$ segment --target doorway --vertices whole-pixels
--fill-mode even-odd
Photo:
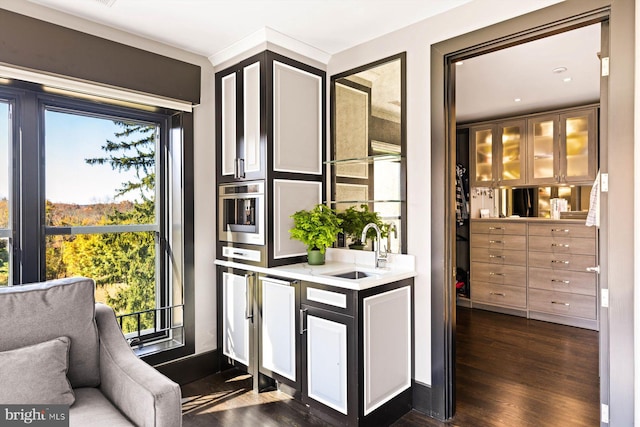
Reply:
[[[448,419],[454,414],[455,354],[455,294],[451,285],[455,282],[454,256],[455,244],[452,224],[455,218],[455,141],[455,121],[453,117],[455,105],[455,62],[464,59],[597,22],[610,22],[612,55],[618,62],[619,68],[608,76],[601,100],[602,113],[600,165],[616,164],[616,169],[607,171],[610,180],[617,175],[622,182],[633,168],[633,92],[628,86],[633,80],[633,61],[626,61],[623,57],[633,58],[633,19],[624,18],[634,10],[633,1],[619,2],[614,5],[606,1],[582,2],[569,0],[561,4],[488,28],[435,45],[432,49],[432,141],[445,141],[444,145],[432,143],[432,301],[443,301],[443,307],[432,306],[432,415],[441,419]],[[632,295],[632,281],[624,283],[613,280],[633,276],[633,239],[622,226],[633,222],[633,199],[625,201],[623,189],[610,187],[608,194],[603,195],[603,204],[611,203],[628,208],[628,212],[609,210],[600,227],[600,246],[609,249],[600,253],[601,277],[601,289],[610,290],[609,297],[618,293],[620,306],[610,313],[606,306],[601,308],[600,373],[601,404],[613,414],[616,406],[616,421],[621,425],[630,425],[633,421],[633,380],[623,377],[622,370],[633,372],[633,301],[624,299],[624,295]],[[610,149],[606,142],[616,136],[616,150]],[[626,174],[619,170],[618,161],[628,169]],[[615,239],[616,245],[609,245],[610,236]],[[615,260],[608,269],[608,259]],[[623,347],[614,349],[614,343]]]

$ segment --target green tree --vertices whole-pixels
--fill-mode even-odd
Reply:
[[[107,302],[119,314],[141,311],[155,308],[155,245],[153,233],[124,233],[87,236],[83,243],[87,256],[92,259],[85,261],[99,285],[111,285],[112,292],[107,293]],[[95,165],[109,164],[113,170],[124,172],[134,171],[136,179],[124,182],[117,192],[116,197],[137,193],[138,198],[131,210],[115,211],[106,217],[105,224],[130,224],[153,223],[155,219],[155,184],[156,126],[126,121],[113,121],[121,129],[114,134],[116,140],[108,140],[102,148],[106,155],[103,157],[85,160],[88,164]],[[122,328],[126,331],[137,328],[137,320],[133,318],[126,318]],[[153,326],[153,316],[143,316],[140,325],[144,328]],[[81,261],[85,256],[78,256]]]
[[[9,258],[8,243],[7,239],[0,239],[0,286],[4,286],[8,285],[9,279]],[[0,228],[9,228],[9,206],[7,198],[0,199]]]

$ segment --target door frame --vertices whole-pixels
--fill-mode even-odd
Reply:
[[[431,271],[431,340],[432,378],[430,394],[430,415],[442,420],[450,419],[455,414],[455,293],[452,285],[455,281],[455,137],[456,133],[455,110],[455,61],[479,55],[583,26],[590,23],[605,22],[609,25],[609,57],[612,65],[608,79],[602,78],[600,131],[601,143],[601,172],[609,174],[609,191],[601,196],[600,259],[600,290],[609,289],[609,306],[616,310],[601,307],[599,360],[600,366],[600,405],[608,405],[609,423],[616,425],[633,425],[634,419],[634,279],[634,197],[628,194],[633,191],[634,153],[634,114],[635,0],[567,0],[561,3],[442,42],[431,46]],[[616,261],[609,269],[608,259]],[[608,164],[616,166],[608,170]]]

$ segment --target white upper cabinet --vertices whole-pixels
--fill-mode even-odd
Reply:
[[[247,59],[216,74],[216,93],[218,157],[219,180],[223,182],[243,180],[265,179],[270,173],[277,172],[322,176],[323,170],[325,132],[324,108],[324,87],[325,75],[322,71],[267,51]]]
[[[273,122],[274,159],[273,169],[277,171],[321,175],[322,169],[322,77],[290,66],[274,60],[273,65],[273,85],[274,89]]]

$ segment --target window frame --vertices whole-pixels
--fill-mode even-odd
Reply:
[[[194,353],[193,259],[193,161],[190,156],[193,144],[193,124],[192,113],[180,112],[159,108],[137,109],[121,105],[122,101],[87,100],[85,95],[74,97],[48,93],[42,86],[25,82],[13,81],[7,84],[0,84],[0,98],[12,105],[12,137],[10,142],[11,162],[13,170],[10,192],[11,261],[12,283],[16,285],[46,280],[46,237],[52,235],[85,234],[111,232],[152,231],[156,237],[156,308],[170,306],[175,286],[179,286],[183,304],[181,344],[174,347],[166,346],[167,335],[141,346],[145,351],[135,351],[150,363],[159,363]],[[102,118],[128,119],[157,124],[159,128],[156,159],[156,220],[154,224],[99,226],[57,227],[45,226],[45,113],[47,109]],[[174,146],[181,151],[178,175],[179,183],[172,183],[169,168]],[[179,217],[173,222],[170,214],[177,199]],[[177,260],[172,258],[173,246],[183,255]],[[176,240],[171,237],[176,226],[181,228]],[[174,268],[177,264],[179,277],[171,272]]]

